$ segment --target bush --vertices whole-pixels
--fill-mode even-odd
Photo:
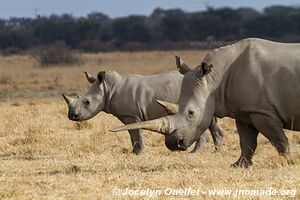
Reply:
[[[79,49],[84,51],[85,52],[108,52],[116,50],[113,44],[112,44],[108,42],[104,43],[97,40],[85,40],[81,42],[80,43],[78,46]]]
[[[22,49],[14,47],[8,47],[10,48],[6,48],[1,51],[1,55],[4,56],[9,56],[13,55],[20,54],[22,53]]]
[[[47,67],[61,65],[68,65],[81,64],[81,60],[79,55],[73,51],[72,51],[63,43],[56,43],[52,44],[43,46],[37,48],[32,51],[32,55],[36,58],[41,67]]]

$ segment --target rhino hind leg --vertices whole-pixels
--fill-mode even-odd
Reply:
[[[214,143],[215,147],[215,150],[220,150],[222,147],[223,143],[224,133],[223,131],[217,122],[217,118],[215,117],[213,117],[213,119],[209,127],[209,129],[211,133]]]
[[[251,117],[252,120],[254,124],[257,128],[271,143],[275,148],[279,154],[280,156],[284,157],[287,161],[288,164],[293,164],[293,162],[290,155],[290,151],[288,139],[285,134],[283,130],[283,125],[281,121],[275,117],[269,117],[262,115],[256,115]]]
[[[233,164],[232,163],[232,167],[244,167],[246,168],[252,165],[252,158],[254,154],[255,150],[257,146],[257,137],[259,132],[258,131],[251,123],[244,123],[240,120],[236,118],[236,124],[240,140],[241,155],[239,159]]]
[[[204,148],[204,147],[208,140],[208,131],[205,131],[196,142],[196,143],[193,150],[192,149],[191,153],[197,153],[201,152]]]

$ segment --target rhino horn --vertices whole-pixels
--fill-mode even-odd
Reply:
[[[126,125],[111,129],[110,131],[112,132],[116,132],[128,130],[143,129],[152,131],[157,132],[163,134],[168,134],[170,129],[170,123],[168,118],[167,117],[163,117],[153,120],[147,121],[135,123],[130,124]]]
[[[175,114],[179,112],[179,108],[178,104],[167,102],[168,101],[157,100],[158,103],[165,108],[166,112],[170,115],[171,115]]]
[[[71,103],[72,103],[73,99],[68,96],[64,94],[62,95],[68,105]]]
[[[176,62],[177,67],[179,71],[181,74],[185,74],[190,71],[191,71],[190,67],[185,63],[184,62],[179,56],[175,56]]]
[[[97,80],[97,79],[90,74],[91,73],[85,72],[84,73],[85,75],[87,80],[92,84]]]

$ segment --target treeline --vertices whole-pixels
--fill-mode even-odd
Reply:
[[[275,6],[265,8],[261,13],[251,8],[240,8],[236,9],[228,8],[208,8],[204,11],[194,12],[185,12],[179,9],[174,9],[166,10],[158,8],[154,10],[152,14],[148,16],[132,16],[117,18],[110,18],[106,15],[98,12],[91,13],[85,17],[75,17],[69,14],[45,16],[38,16],[34,18],[11,18],[8,20],[0,20],[0,50],[13,52],[54,43],[61,43],[73,49],[79,49],[92,52],[101,51],[128,50],[169,49],[176,49],[193,48],[190,42],[197,41],[229,41],[241,39],[247,37],[258,37],[280,41],[295,42],[300,42],[300,7]]]

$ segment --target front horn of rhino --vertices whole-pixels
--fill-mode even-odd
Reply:
[[[67,104],[69,105],[73,100],[72,98],[64,94],[62,95]]]
[[[126,125],[111,129],[110,131],[112,132],[116,132],[128,130],[143,129],[152,131],[160,133],[165,135],[168,134],[169,134],[170,126],[170,122],[168,118],[167,117],[164,117],[153,120],[147,121],[135,123],[130,124]]]

